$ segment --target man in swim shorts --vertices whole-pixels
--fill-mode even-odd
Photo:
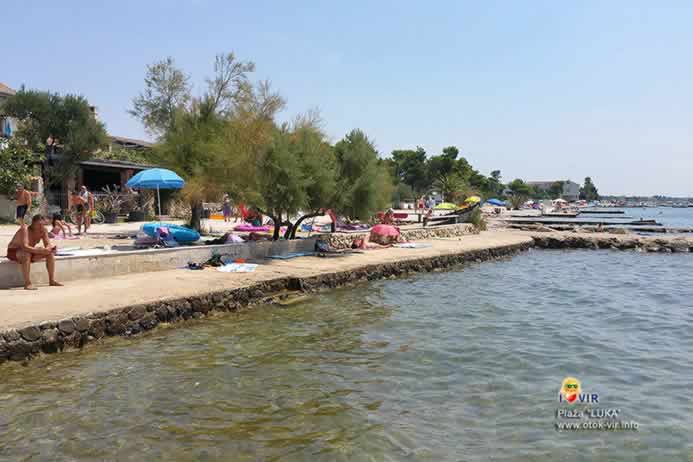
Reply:
[[[16,193],[15,197],[16,203],[16,217],[20,225],[24,225],[25,221],[25,217],[30,210],[32,202],[32,193],[24,188],[23,184],[17,184],[16,189]]]
[[[76,212],[74,217],[76,222],[77,228],[77,235],[81,234],[82,223],[84,224],[85,234],[86,232],[86,223],[85,218],[86,212],[84,199],[80,195],[79,189],[75,189],[72,194],[70,198],[70,208]]]
[[[61,286],[63,285],[55,280],[55,254],[57,250],[56,246],[51,244],[50,240],[41,215],[35,215],[30,225],[22,224],[8,245],[7,252],[7,258],[10,260],[20,264],[24,281],[24,288],[27,290],[35,290],[31,283],[30,276],[30,263],[45,260],[48,273],[50,286]],[[39,242],[43,242],[43,248],[36,247]]]

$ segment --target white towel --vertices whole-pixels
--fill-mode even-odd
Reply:
[[[244,263],[231,263],[217,268],[217,270],[221,272],[234,273],[245,273],[254,272],[258,264]]]

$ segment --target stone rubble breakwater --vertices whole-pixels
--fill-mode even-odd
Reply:
[[[467,223],[435,227],[408,229],[401,229],[401,238],[406,241],[417,241],[440,238],[452,238],[470,235],[479,234],[479,230],[475,229],[474,225]],[[363,238],[369,235],[369,232],[335,233],[319,235],[319,238],[329,244],[331,248],[340,250],[349,248],[354,240],[358,238]]]
[[[536,247],[548,249],[596,249],[633,250],[643,252],[682,253],[693,252],[693,238],[687,237],[652,237],[629,234],[594,234],[572,233],[540,233],[534,232],[530,234]]]
[[[455,253],[377,264],[371,264],[347,271],[337,271],[310,277],[281,277],[235,289],[224,290],[183,298],[146,303],[54,321],[47,321],[17,329],[0,331],[0,363],[8,361],[24,361],[41,354],[57,353],[67,349],[81,348],[87,344],[109,336],[132,336],[153,329],[162,323],[171,323],[204,317],[213,312],[234,311],[251,305],[276,302],[288,293],[305,293],[338,287],[359,282],[402,276],[415,272],[429,272],[448,268],[468,262],[479,262],[503,258],[532,247],[531,239],[520,243],[488,248],[462,251]]]

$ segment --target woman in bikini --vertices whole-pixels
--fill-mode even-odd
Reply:
[[[48,233],[49,237],[55,238],[59,237],[61,231],[62,232],[63,238],[72,237],[72,233],[71,226],[63,220],[62,216],[58,213],[53,215],[52,222],[52,229]]]

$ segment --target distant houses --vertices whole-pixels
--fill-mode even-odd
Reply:
[[[562,190],[561,197],[568,201],[575,201],[579,200],[580,190],[580,185],[570,180],[555,180],[551,181],[530,181],[526,183],[536,190],[535,191],[548,193],[557,182],[562,183]]]
[[[4,117],[0,114],[0,137],[10,138],[16,129],[16,121],[12,118],[8,117]],[[0,108],[6,99],[16,94],[16,91],[1,82],[0,83]]]

